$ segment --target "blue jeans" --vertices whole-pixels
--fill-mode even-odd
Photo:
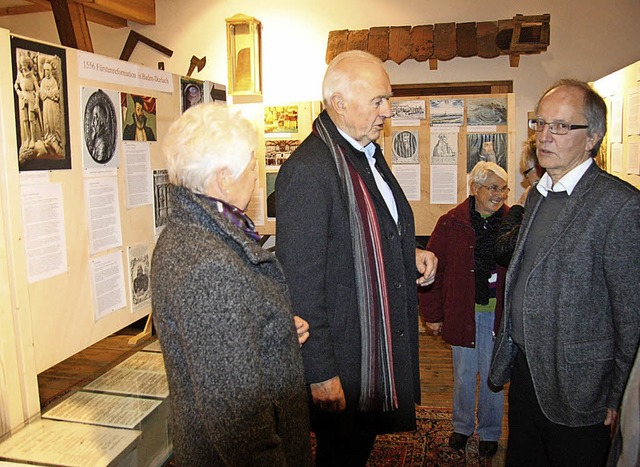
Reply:
[[[476,348],[452,346],[454,380],[453,421],[454,432],[470,436],[474,433],[476,426],[476,395],[477,375],[480,374],[480,391],[478,399],[478,417],[477,432],[481,441],[496,441],[501,437],[502,422],[504,407],[504,391],[495,393],[488,386],[488,377],[493,347],[493,329],[495,312],[475,312],[476,326]]]

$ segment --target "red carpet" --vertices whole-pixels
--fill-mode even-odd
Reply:
[[[447,443],[452,430],[452,415],[450,409],[419,407],[417,411],[417,431],[411,432],[378,436],[367,465],[373,467],[444,466],[497,466],[503,464],[501,457],[504,451],[501,447],[496,457],[489,459],[481,459],[478,455],[478,440],[477,436],[470,437],[465,453],[451,449]]]

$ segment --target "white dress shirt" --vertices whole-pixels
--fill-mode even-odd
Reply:
[[[390,213],[396,223],[398,222],[398,214],[395,199],[389,186],[375,166],[376,161],[374,157],[375,151],[375,146],[373,142],[364,147],[340,129],[338,127],[338,130],[343,137],[357,150],[363,152],[365,154],[378,189],[384,199]]]
[[[591,165],[594,159],[590,158],[571,170],[566,174],[554,185],[551,178],[547,172],[545,172],[539,181],[536,186],[537,190],[546,198],[548,191],[557,192],[566,191],[568,196],[570,196],[575,187],[581,178]]]

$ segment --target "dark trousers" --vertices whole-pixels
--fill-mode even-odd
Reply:
[[[335,414],[319,411],[314,407],[312,411],[312,419],[315,423],[314,430],[316,437],[316,466],[321,467],[327,466],[356,467],[365,466],[372,450],[376,437],[375,426],[370,424],[357,413],[347,413]]]
[[[601,422],[595,425],[576,427],[570,427],[554,423],[543,414],[537,399],[525,355],[519,351],[514,364],[509,392],[509,432],[506,465],[522,467],[535,466],[604,466],[606,461],[610,445],[609,428]]]

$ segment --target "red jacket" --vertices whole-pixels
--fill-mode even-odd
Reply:
[[[438,257],[438,268],[435,282],[431,286],[419,288],[419,302],[421,315],[426,322],[443,322],[441,333],[445,341],[452,345],[466,347],[475,347],[475,289],[474,264],[475,232],[471,224],[470,201],[469,198],[439,218],[427,246],[427,250],[431,251]],[[497,265],[497,273],[496,295],[497,301],[494,328],[494,333],[498,331],[503,308],[504,286],[506,268]],[[503,216],[510,210],[505,204]]]

